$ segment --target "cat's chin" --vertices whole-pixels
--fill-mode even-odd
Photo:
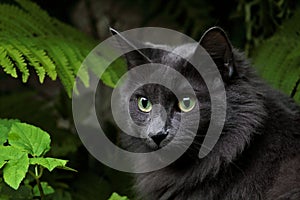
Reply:
[[[154,141],[149,138],[146,138],[144,142],[147,147],[148,148],[153,151],[153,150],[157,150],[161,148],[162,146],[161,145],[157,145]]]
[[[169,140],[165,140],[163,141],[158,145],[150,138],[146,138],[144,142],[147,147],[151,150],[153,151],[156,150],[160,149],[164,147],[169,144],[170,141]]]

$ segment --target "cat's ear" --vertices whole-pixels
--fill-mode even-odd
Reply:
[[[234,59],[232,50],[233,48],[224,30],[218,27],[213,27],[209,29],[203,34],[203,35],[200,40],[200,44],[210,55],[216,64],[222,76],[224,81],[228,80],[234,76],[236,72],[234,64]]]
[[[113,28],[109,28],[111,33],[116,37],[118,45],[116,47],[124,51],[126,51],[130,50],[130,52],[125,54],[124,56],[127,62],[128,67],[129,69],[135,66],[142,65],[140,64],[150,63],[152,62],[150,58],[149,58],[138,48],[136,46],[134,43],[135,42],[130,41],[124,37],[124,36],[114,29]]]

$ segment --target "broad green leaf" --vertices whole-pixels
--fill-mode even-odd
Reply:
[[[33,156],[41,156],[43,155],[50,150],[50,142],[51,142],[49,134],[37,127],[24,123],[14,123],[12,126],[10,131],[8,135],[9,144],[12,146],[17,147],[24,150]]]
[[[0,169],[6,164],[8,160],[15,159],[17,159],[21,157],[24,153],[25,152],[23,152],[19,149],[9,146],[0,146]]]
[[[18,189],[20,184],[25,177],[26,174],[28,170],[29,164],[29,159],[27,154],[25,153],[23,153],[23,154],[19,159],[9,160],[4,167],[3,172],[4,181],[10,186],[14,189],[16,190]]]
[[[0,146],[0,160],[9,161],[7,160],[19,159],[22,155],[23,157],[24,152],[20,149],[12,146]]]
[[[0,144],[4,144],[7,140],[9,129],[4,126],[3,127],[0,123]]]
[[[125,196],[123,196],[123,197],[117,194],[118,193],[113,193],[109,199],[107,200],[130,200]]]
[[[56,191],[46,182],[41,182],[41,186],[45,195],[49,195],[54,193]],[[34,196],[40,196],[40,192],[37,185],[35,185],[33,189],[33,192]]]
[[[16,123],[17,122],[21,122],[17,119],[0,119],[0,125],[3,126],[8,127],[6,128],[11,128],[12,124]]]
[[[59,159],[53,158],[30,158],[30,164],[35,165],[40,165],[46,168],[51,172],[53,169],[58,167],[62,168],[66,167],[66,165],[68,161],[66,160]]]
[[[19,122],[19,120],[13,119],[7,120],[9,119],[0,119],[0,144],[2,144],[6,142],[8,136],[8,132],[9,132],[13,123],[18,122]]]
[[[3,160],[0,159],[0,169],[5,165],[7,161]]]

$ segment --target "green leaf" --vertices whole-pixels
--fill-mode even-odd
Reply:
[[[20,149],[12,146],[0,146],[0,160],[6,160],[6,161],[14,159],[19,159],[22,155],[23,157],[24,152]]]
[[[3,144],[6,142],[9,130],[9,129],[3,126],[2,127],[0,123],[0,143]]]
[[[125,196],[123,196],[123,197],[117,194],[118,193],[113,193],[109,199],[107,200],[130,200]]]
[[[11,128],[10,132],[8,134],[8,140],[10,145],[24,150],[25,151],[35,157],[36,156],[38,157],[43,155],[50,150],[50,142],[51,142],[49,134],[37,127],[24,123],[14,123]]]
[[[299,32],[300,28],[300,23],[298,23],[300,19],[300,12],[299,8],[292,17],[284,22],[280,28],[276,32],[272,37],[267,40],[254,51],[253,59],[254,63],[262,77],[268,81],[269,83],[285,92],[285,93],[289,95],[293,94],[296,101],[300,102],[300,94],[299,87],[297,92],[296,83],[300,80],[300,36]],[[296,92],[294,95],[293,92]]]
[[[0,159],[0,169],[5,165],[7,161]]]
[[[8,134],[10,130],[13,123],[18,122],[19,122],[19,120],[11,119],[12,120],[4,119],[0,119],[0,144],[2,144],[6,142],[8,137]]]
[[[21,122],[17,119],[0,119],[0,126],[4,126],[10,129],[13,123],[17,122]]]
[[[41,182],[41,186],[45,195],[49,195],[54,193],[56,191],[46,182]],[[35,185],[33,189],[33,192],[34,196],[40,196],[40,192],[37,185]]]
[[[4,181],[10,186],[15,189],[19,189],[18,188],[21,182],[24,178],[26,174],[28,169],[29,163],[28,155],[20,149],[12,146],[0,146],[0,167],[1,169],[4,165],[3,171]]]
[[[27,154],[23,152],[19,159],[17,159],[9,160],[6,164],[3,170],[3,173],[4,181],[10,186],[14,189],[16,190],[19,188],[20,184],[25,177],[26,174],[28,170],[29,164],[29,159]]]
[[[40,165],[46,168],[51,172],[53,169],[58,167],[62,168],[66,167],[66,165],[68,161],[66,160],[59,159],[53,158],[30,158],[30,164],[35,165]]]

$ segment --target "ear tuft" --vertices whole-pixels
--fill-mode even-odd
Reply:
[[[231,78],[236,72],[234,64],[234,58],[232,50],[232,46],[225,32],[222,28],[218,27],[213,27],[209,29],[203,34],[203,35],[200,40],[200,44],[210,55],[218,67],[222,75],[223,79],[227,80]]]
[[[149,58],[138,48],[136,46],[133,42],[130,41],[126,38],[120,33],[114,29],[110,27],[109,29],[113,36],[116,37],[117,42],[118,44],[114,47],[121,49],[126,52],[130,52],[126,54],[125,53],[125,57],[128,65],[128,68],[131,68],[140,64],[149,63],[151,63],[152,62],[150,58]]]
[[[112,35],[116,35],[118,32],[114,29],[111,27],[109,27],[109,31],[110,31]]]

